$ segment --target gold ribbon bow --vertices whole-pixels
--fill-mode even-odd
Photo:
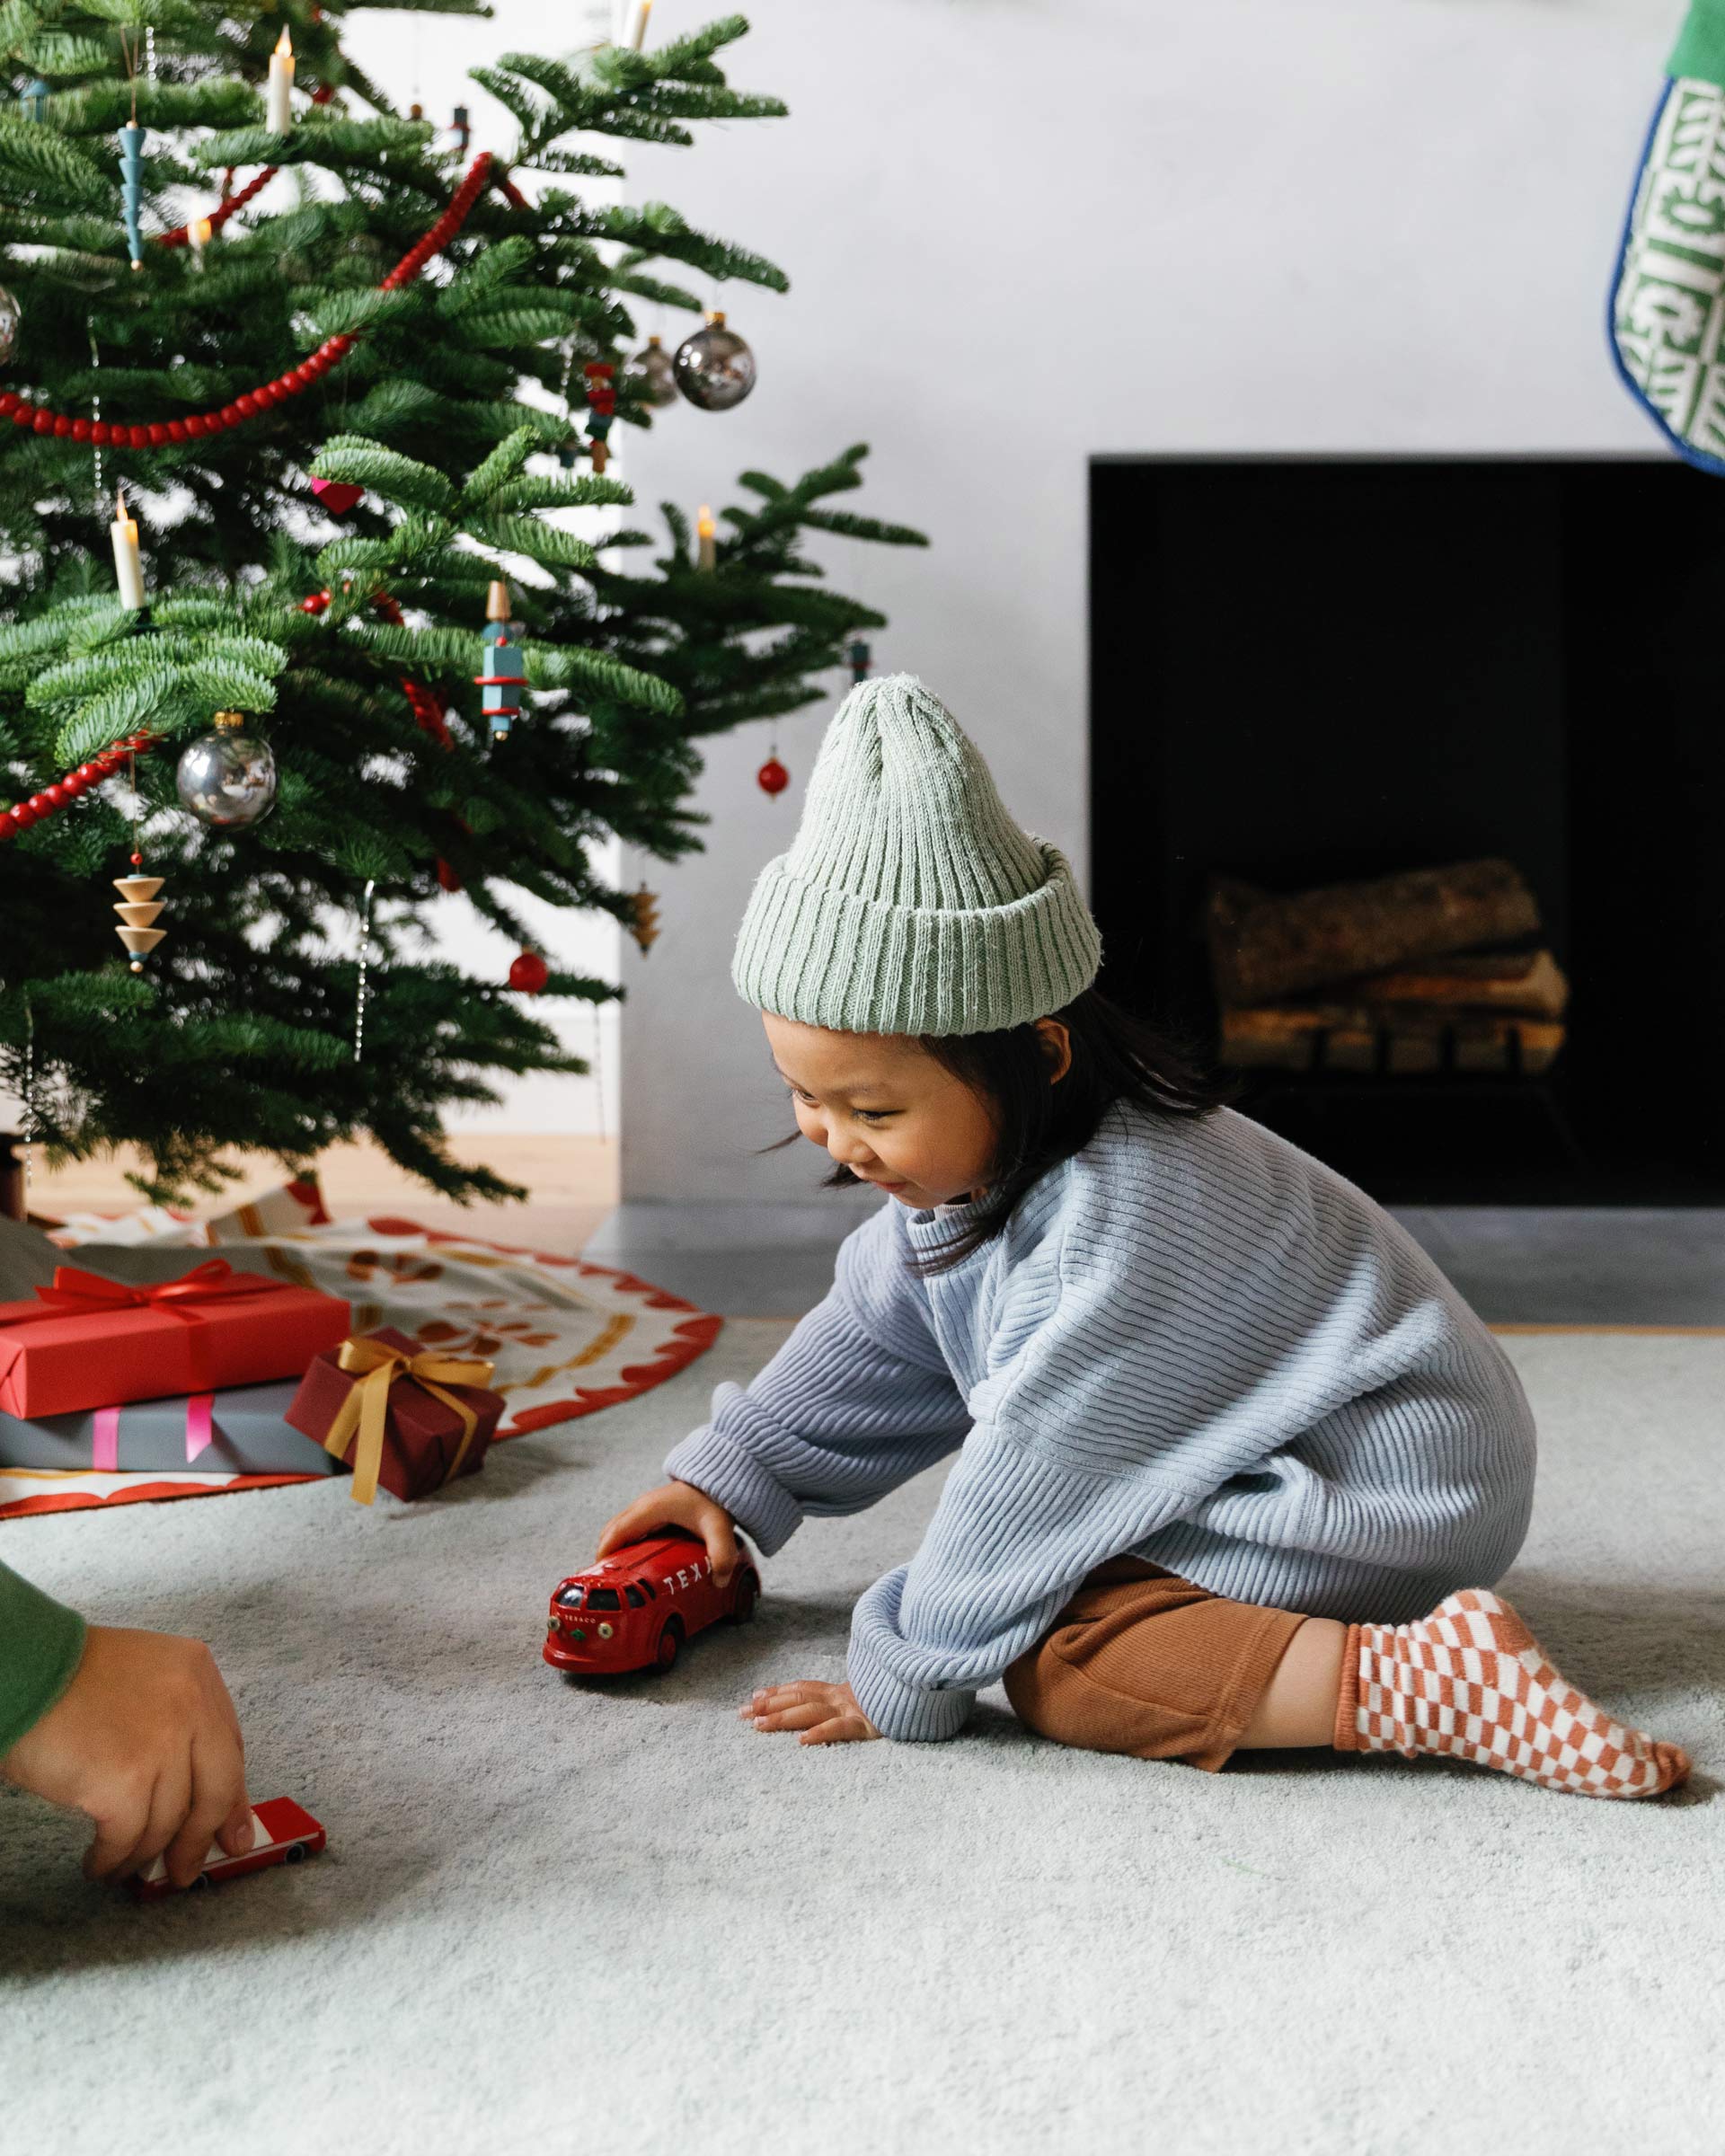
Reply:
[[[478,1415],[446,1386],[457,1384],[486,1389],[495,1368],[491,1361],[456,1359],[429,1353],[411,1355],[369,1336],[349,1338],[338,1351],[339,1368],[358,1377],[323,1442],[325,1450],[339,1458],[344,1454],[358,1428],[351,1494],[355,1500],[368,1505],[374,1501],[385,1441],[390,1389],[400,1378],[410,1377],[456,1412],[464,1427],[461,1444],[441,1482],[447,1484],[459,1471],[477,1429]]]

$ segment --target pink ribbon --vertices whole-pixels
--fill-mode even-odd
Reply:
[[[111,1472],[117,1471],[119,1409],[117,1406],[96,1410],[93,1439],[92,1465],[93,1471]]]
[[[117,1406],[100,1409],[94,1414],[92,1445],[92,1471],[116,1472],[119,1465],[119,1436],[121,1409]],[[186,1410],[186,1460],[190,1465],[213,1443],[213,1393],[189,1397]]]

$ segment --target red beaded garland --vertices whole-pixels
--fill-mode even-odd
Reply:
[[[141,729],[111,745],[95,757],[0,815],[0,841],[28,828],[61,808],[107,776],[130,755],[146,752],[155,745],[155,738],[146,729]]]
[[[347,332],[328,339],[310,358],[268,384],[259,386],[221,410],[164,423],[134,426],[75,420],[6,392],[0,398],[0,414],[33,431],[89,441],[96,446],[160,446],[164,443],[208,436],[243,422],[268,407],[312,386],[352,349],[356,338]],[[512,208],[529,207],[487,152],[479,154],[443,216],[381,282],[379,289],[398,290],[458,231],[488,182],[497,184]],[[209,214],[211,229],[217,229],[275,173],[272,166]],[[186,227],[155,236],[164,246],[186,245]],[[314,102],[326,102],[332,93],[326,84],[314,93]],[[87,425],[87,436],[77,431]]]

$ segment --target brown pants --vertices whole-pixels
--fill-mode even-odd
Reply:
[[[1234,1753],[1304,1615],[1230,1601],[1141,1560],[1122,1558],[1092,1570],[1040,1641],[1008,1667],[1003,1681],[1018,1718],[1038,1732],[1068,1745],[1157,1759],[1178,1758],[1213,1772]]]

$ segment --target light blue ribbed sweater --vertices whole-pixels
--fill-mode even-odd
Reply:
[[[1491,1585],[1516,1557],[1529,1519],[1535,1462],[1534,1421],[1516,1374],[1486,1328],[1404,1230],[1359,1189],[1288,1143],[1228,1109],[1179,1121],[1118,1103],[1092,1143],[1033,1185],[998,1238],[946,1273],[922,1281],[905,1270],[905,1257],[946,1241],[969,1212],[911,1211],[891,1198],[844,1241],[833,1288],[748,1388],[718,1386],[711,1420],[670,1453],[667,1471],[712,1495],[771,1555],[807,1515],[854,1513],[947,1454],[959,1454],[918,1552],[865,1593],[854,1614],[848,1674],[861,1706],[887,1736],[943,1739],[960,1729],[976,1694],[1036,1640],[1092,1567],[1130,1552],[1228,1597],[1341,1619],[1397,1622],[1421,1615],[1458,1586]]]

